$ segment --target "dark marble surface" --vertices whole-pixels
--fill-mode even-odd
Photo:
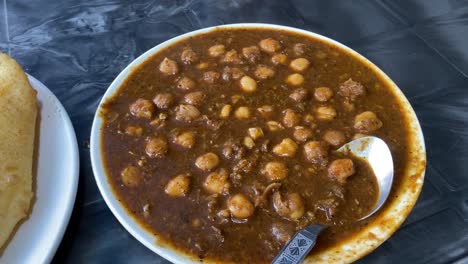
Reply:
[[[81,169],[78,195],[70,224],[54,259],[53,263],[168,263],[138,242],[118,223],[102,199],[94,181],[87,144],[94,112],[102,95],[115,76],[129,63],[143,52],[161,42],[185,32],[219,24],[246,22],[264,22],[292,26],[316,32],[335,39],[355,49],[378,65],[395,81],[408,97],[420,120],[425,135],[428,152],[428,166],[422,195],[414,210],[399,231],[374,252],[362,259],[359,263],[468,263],[468,12],[468,0],[441,0],[317,1],[303,0],[283,1],[261,0],[203,1],[124,1],[101,0],[91,1],[5,0],[0,2],[0,50],[8,53],[22,64],[27,72],[39,79],[55,93],[67,109],[76,131],[80,148]]]

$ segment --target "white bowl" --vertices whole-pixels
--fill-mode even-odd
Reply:
[[[426,157],[423,134],[414,111],[406,98],[398,87],[376,66],[355,51],[340,43],[318,34],[294,28],[270,24],[244,23],[211,27],[190,32],[166,41],[152,48],[140,56],[124,69],[111,84],[101,100],[101,104],[114,95],[122,83],[132,71],[131,70],[162,49],[186,38],[220,29],[243,28],[260,28],[274,30],[284,30],[322,40],[346,51],[365,63],[390,84],[393,92],[398,99],[406,114],[405,116],[410,126],[409,164],[403,176],[401,184],[395,195],[378,214],[373,221],[356,235],[319,253],[308,256],[304,263],[347,263],[357,260],[372,251],[392,235],[404,221],[415,204],[421,190],[424,178]],[[90,147],[92,165],[96,181],[100,191],[110,209],[119,221],[134,237],[148,248],[168,260],[175,263],[200,263],[195,256],[190,256],[170,247],[157,243],[158,238],[139,224],[121,204],[116,197],[109,182],[103,166],[104,162],[101,150],[101,128],[103,121],[99,114],[99,107],[94,118],[91,134]]]

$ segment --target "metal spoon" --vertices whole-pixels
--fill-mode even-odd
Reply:
[[[372,169],[377,179],[379,190],[379,196],[375,207],[365,216],[358,220],[364,219],[375,213],[385,202],[390,192],[393,180],[393,161],[390,150],[384,141],[376,137],[369,136],[354,140],[342,146],[337,151],[346,155],[351,154],[367,161]],[[327,225],[317,224],[312,224],[304,229],[296,233],[282,249],[272,262],[272,264],[296,264],[301,262],[315,245],[317,238],[321,231],[328,227]]]

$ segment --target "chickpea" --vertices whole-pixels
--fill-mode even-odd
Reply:
[[[271,78],[275,75],[275,71],[272,68],[265,65],[258,65],[255,71],[255,76],[259,79],[266,79]]]
[[[310,61],[304,58],[298,58],[293,60],[292,60],[289,65],[292,70],[301,72],[307,69],[310,65]]]
[[[336,117],[337,113],[335,109],[333,107],[329,106],[321,106],[317,108],[315,112],[316,116],[316,118],[322,121],[328,121],[332,120]]]
[[[256,63],[261,58],[261,54],[260,49],[256,46],[251,46],[249,47],[245,47],[242,49],[242,53],[244,57],[252,63]]]
[[[236,80],[237,80],[244,76],[244,72],[240,69],[236,67],[231,67],[227,66],[223,69],[222,78],[222,79],[226,81],[230,81],[231,79]]]
[[[137,167],[133,166],[128,166],[121,171],[121,180],[124,185],[131,188],[139,186],[139,185],[143,179],[143,178],[140,171]]]
[[[190,48],[187,48],[183,50],[181,54],[181,61],[185,64],[189,65],[197,62],[199,59],[198,55]]]
[[[232,110],[232,106],[228,104],[223,106],[220,113],[220,117],[224,119],[229,117]]]
[[[234,114],[237,119],[246,119],[250,118],[250,110],[249,108],[245,106],[241,106],[235,110]]]
[[[346,140],[344,133],[338,130],[329,130],[325,132],[322,138],[324,141],[331,145],[335,147],[338,147],[344,144]]]
[[[295,126],[298,125],[301,119],[300,115],[293,110],[291,109],[287,109],[283,111],[283,123],[286,127],[290,128]]]
[[[155,138],[150,138],[146,144],[145,150],[147,155],[152,158],[161,157],[167,153],[168,149],[168,145],[166,140],[160,137],[153,137]]]
[[[287,60],[287,56],[283,54],[281,54],[277,53],[279,54],[274,54],[271,59],[272,63],[276,65],[277,65],[284,64],[282,65],[286,64]]]
[[[209,193],[226,194],[229,192],[230,184],[228,180],[229,174],[228,176],[228,172],[224,169],[220,169],[219,171],[213,172],[208,175],[203,184],[204,189]]]
[[[267,177],[269,181],[276,181],[285,179],[288,175],[288,169],[286,165],[282,162],[277,161],[273,161],[267,163],[262,170],[261,173]]]
[[[245,195],[241,194],[237,194],[231,197],[230,197],[228,201],[227,206],[233,217],[239,219],[246,219],[253,215],[255,208],[252,203]]]
[[[256,140],[263,137],[264,135],[262,128],[258,127],[251,127],[253,128],[249,128],[248,131],[249,136],[253,139]]]
[[[257,110],[260,114],[262,117],[267,118],[271,118],[272,115],[274,110],[273,106],[268,105],[264,105],[258,108],[257,109]]]
[[[306,89],[302,88],[297,88],[299,89],[295,89],[289,96],[289,98],[296,102],[302,102],[306,100],[308,96],[308,91]]]
[[[303,216],[305,212],[304,202],[301,196],[297,193],[287,193],[284,198],[278,191],[273,194],[273,205],[276,212],[281,216],[289,220],[293,221],[297,220]]]
[[[224,58],[223,56],[222,62],[228,63],[239,64],[241,63],[241,59],[237,51],[233,49],[225,53]]]
[[[195,162],[196,167],[204,171],[209,171],[217,167],[218,166],[220,161],[218,156],[215,154],[211,152],[210,152],[208,153],[207,153],[198,157]]]
[[[252,93],[252,92],[256,91],[257,87],[257,85],[256,81],[252,78],[248,76],[243,76],[240,80],[240,86],[243,91],[248,93]]]
[[[304,142],[312,138],[313,137],[313,133],[311,129],[306,128],[302,127],[296,127],[293,133],[293,137],[298,141],[300,142]]]
[[[190,184],[191,180],[190,181],[190,176],[186,174],[181,174],[170,180],[165,187],[165,193],[171,196],[176,197],[184,196],[189,192],[190,188]]]
[[[292,157],[296,154],[298,147],[298,146],[293,140],[289,138],[285,138],[278,144],[273,147],[273,152],[277,155],[283,157]]]
[[[252,149],[255,145],[255,143],[252,138],[247,136],[248,137],[244,137],[243,141],[243,145],[247,147],[248,149]]]
[[[178,145],[184,148],[189,148],[189,149],[193,147],[195,143],[195,137],[194,133],[190,131],[185,131],[187,132],[183,132],[175,136],[173,142]]]
[[[268,121],[267,124],[268,129],[272,132],[279,131],[279,130],[283,130],[284,128],[281,124],[275,121]]]
[[[304,55],[306,49],[306,45],[302,43],[295,43],[293,47],[293,52],[294,50],[295,55],[300,56]]]
[[[314,97],[317,101],[321,102],[325,102],[329,100],[333,97],[333,91],[331,88],[327,87],[319,87],[315,89],[314,93]]]
[[[141,136],[143,132],[143,129],[141,127],[137,126],[129,126],[127,127],[126,128],[125,133],[132,136]]]
[[[202,79],[206,82],[212,84],[218,81],[220,77],[220,74],[217,72],[213,71],[209,71],[204,73]]]
[[[169,59],[167,57],[163,59],[159,66],[159,70],[163,73],[167,75],[174,75],[178,73],[179,71],[177,63],[173,60]]]
[[[294,73],[287,76],[286,82],[291,85],[296,86],[302,85],[304,82],[304,78],[301,74],[297,73]]]
[[[184,90],[190,90],[195,88],[196,86],[196,82],[191,79],[187,77],[182,77],[177,83],[177,88]]]
[[[153,102],[159,109],[166,109],[172,106],[174,99],[173,95],[169,93],[159,93],[154,97]]]
[[[151,102],[151,101],[144,99],[137,99],[135,102],[130,105],[130,111],[133,116],[140,118],[152,118],[153,114],[155,110],[154,106]]]
[[[314,163],[321,165],[326,165],[328,162],[328,149],[327,145],[321,142],[317,141],[309,141],[304,145],[303,149],[305,158],[309,161],[309,162]]]
[[[381,120],[376,116],[376,114],[370,111],[367,111],[357,115],[355,118],[354,124],[354,128],[361,132],[372,132],[381,128],[383,124]]]
[[[189,93],[184,96],[184,102],[188,104],[196,106],[200,106],[203,102],[205,98],[205,94],[199,91],[197,92],[193,92]]]
[[[332,162],[328,168],[328,176],[332,179],[336,180],[337,181],[341,184],[345,184],[348,177],[352,176],[355,172],[355,170],[353,162],[351,159],[337,159]]]
[[[268,39],[264,39],[259,42],[259,45],[262,50],[269,53],[273,53],[279,50],[281,47],[280,43],[278,41],[271,38],[266,38]]]
[[[208,50],[209,55],[213,57],[218,57],[225,53],[225,46],[221,44],[216,44],[218,45],[211,46]]]
[[[194,120],[200,116],[201,114],[199,110],[195,107],[195,106],[182,104],[177,107],[176,108],[176,120],[186,122],[190,122]]]

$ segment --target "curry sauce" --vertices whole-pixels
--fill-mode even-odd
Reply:
[[[381,137],[390,147],[394,160],[396,185],[406,164],[407,130],[402,111],[387,85],[365,64],[341,49],[319,40],[286,31],[257,29],[222,29],[182,40],[158,52],[134,69],[113,97],[101,107],[104,118],[102,149],[108,178],[119,200],[139,222],[173,247],[204,260],[241,263],[268,263],[296,231],[312,223],[332,224],[320,237],[314,253],[350,237],[370,220],[357,221],[374,207],[378,194],[378,188],[372,171],[365,162],[338,154],[335,150],[353,139],[367,135]]]

